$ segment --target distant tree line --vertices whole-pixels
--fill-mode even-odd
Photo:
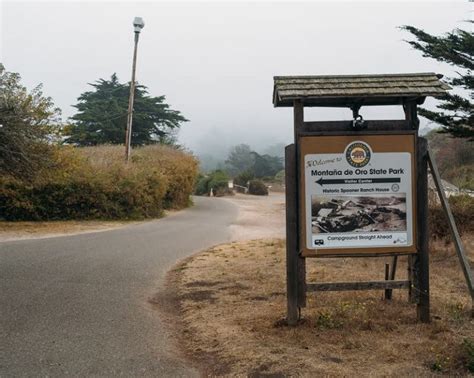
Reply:
[[[248,144],[241,144],[232,148],[229,153],[227,160],[225,162],[229,174],[233,176],[244,173],[256,178],[271,177],[275,176],[277,173],[283,169],[283,158],[276,156],[271,156],[267,154],[260,155],[260,154],[252,150]]]
[[[248,191],[250,194],[263,195],[268,195],[268,189],[263,180],[270,181],[280,181],[282,176],[283,164],[283,159],[278,156],[273,156],[266,154],[260,154],[252,150],[248,144],[240,144],[231,148],[227,158],[220,168],[206,173],[199,176],[196,188],[196,194],[201,195],[210,195],[212,193],[218,196],[229,194],[228,182],[232,180],[238,191]]]

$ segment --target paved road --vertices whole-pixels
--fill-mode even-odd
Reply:
[[[237,206],[219,199],[197,198],[193,208],[160,220],[105,232],[47,239],[0,243],[0,377],[9,376],[119,375],[128,376],[146,375],[161,376],[192,376],[198,373],[190,368],[174,353],[165,327],[147,301],[158,289],[166,271],[179,259],[203,248],[229,240],[230,236],[228,226],[237,216]]]

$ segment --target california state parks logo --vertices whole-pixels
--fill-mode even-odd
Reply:
[[[353,167],[359,168],[365,166],[369,163],[371,156],[371,151],[369,145],[363,142],[357,141],[350,144],[346,147],[345,156],[348,163]]]

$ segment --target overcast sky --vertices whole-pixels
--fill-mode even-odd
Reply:
[[[253,146],[291,141],[292,136],[292,113],[290,108],[272,108],[273,75],[299,75],[423,72],[428,70],[451,75],[452,67],[424,58],[403,41],[411,37],[396,27],[406,24],[417,26],[431,33],[440,34],[458,27],[468,28],[462,21],[472,18],[472,3],[460,0],[440,2],[276,2],[190,2],[40,2],[0,1],[1,25],[0,59],[8,71],[19,72],[28,88],[43,82],[44,91],[63,110],[63,120],[75,113],[72,106],[80,94],[89,89],[87,84],[116,72],[122,82],[130,80],[133,39],[133,16],[142,16],[146,24],[140,37],[137,72],[137,80],[148,87],[152,95],[165,95],[172,108],[179,110],[191,121],[182,126],[180,141],[197,152],[222,148],[244,141]],[[306,113],[306,120],[350,119],[350,111],[312,109]],[[396,108],[364,109],[360,112],[367,118],[401,118],[402,111]]]

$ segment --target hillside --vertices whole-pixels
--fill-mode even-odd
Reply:
[[[457,138],[453,138],[446,134],[440,134],[437,130],[433,130],[426,135],[431,149],[435,156],[436,162],[440,171],[442,178],[451,183],[457,186],[461,189],[474,190],[474,144],[466,139]]]

